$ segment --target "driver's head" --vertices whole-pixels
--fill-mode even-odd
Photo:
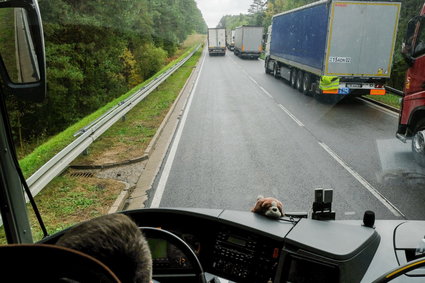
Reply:
[[[56,244],[83,252],[99,260],[109,267],[122,282],[132,282],[149,283],[152,278],[152,260],[150,251],[147,242],[141,232],[133,221],[128,216],[120,214],[111,214],[102,216],[80,224],[70,229],[60,238]]]

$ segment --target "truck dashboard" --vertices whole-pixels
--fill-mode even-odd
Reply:
[[[150,245],[153,261],[153,278],[159,282],[222,282],[219,278],[223,278],[232,282],[371,282],[395,268],[415,259],[414,253],[418,238],[424,237],[420,233],[424,231],[425,221],[387,220],[376,221],[374,229],[364,226],[361,221],[350,220],[346,221],[340,220],[322,221],[304,218],[283,217],[277,221],[251,212],[214,209],[190,209],[158,208],[156,209],[144,209],[122,212],[132,218],[142,230]],[[425,275],[425,268],[418,268],[396,278],[394,282],[423,282]],[[150,229],[160,230],[181,239],[181,243],[150,233]],[[64,232],[64,230],[41,241],[41,243],[54,244]],[[196,273],[205,273],[205,278],[200,281]]]

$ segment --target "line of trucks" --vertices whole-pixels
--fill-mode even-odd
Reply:
[[[334,103],[347,96],[376,95],[386,95],[385,84],[390,75],[396,40],[401,4],[399,0],[355,0],[351,1],[329,0],[321,0],[305,6],[272,16],[272,23],[268,28],[265,46],[265,57],[264,64],[265,72],[277,78],[283,78],[294,88],[307,95],[312,95],[318,100]],[[407,71],[401,102],[398,129],[396,135],[403,143],[412,138],[412,150],[414,158],[419,164],[425,167],[425,2],[420,13],[409,21],[403,42],[402,54],[409,67]],[[243,52],[250,51],[244,43],[243,37],[249,27],[240,27],[232,31],[227,32],[223,29],[222,49],[224,54],[226,46],[238,56],[252,56]],[[252,49],[261,53],[260,39]]]
[[[234,30],[229,30],[227,31],[223,28],[208,28],[208,47],[209,55],[225,55],[226,51],[226,47],[237,56],[244,58],[258,59],[263,51],[263,27],[257,26],[248,26],[247,25],[238,27]]]

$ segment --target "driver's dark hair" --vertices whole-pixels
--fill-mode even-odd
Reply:
[[[56,244],[83,252],[99,260],[111,269],[122,282],[128,282],[149,283],[152,278],[152,259],[148,244],[141,232],[136,225],[128,216],[121,214],[111,214],[99,217],[80,224],[66,231]]]

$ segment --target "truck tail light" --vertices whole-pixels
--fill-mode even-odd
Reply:
[[[385,95],[386,93],[385,89],[371,89],[370,91],[370,95]]]
[[[335,89],[331,90],[323,90],[322,92],[325,94],[338,94],[338,89]]]

